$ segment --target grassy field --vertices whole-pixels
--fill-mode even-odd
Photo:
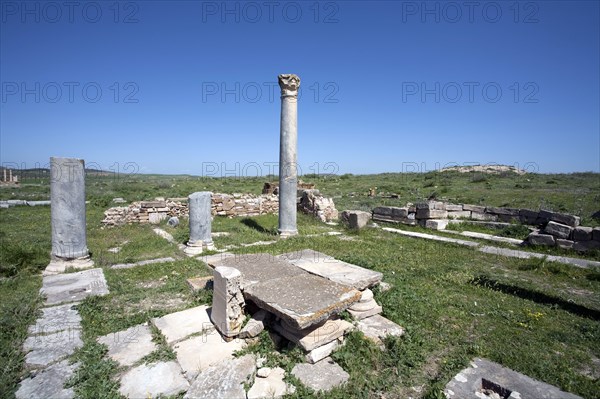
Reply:
[[[371,228],[357,232],[347,231],[341,226],[325,225],[309,217],[299,215],[300,236],[265,246],[238,248],[232,252],[268,252],[274,254],[310,248],[382,273],[393,289],[375,293],[375,299],[384,307],[384,316],[406,328],[405,337],[387,340],[385,352],[363,339],[359,333],[352,333],[333,357],[352,376],[346,386],[318,397],[441,398],[443,386],[475,356],[484,357],[586,398],[599,398],[600,386],[600,271],[584,270],[540,260],[519,260],[493,256],[450,244],[414,239]],[[104,297],[87,298],[79,307],[83,320],[84,345],[75,356],[83,365],[71,383],[81,398],[119,397],[114,376],[120,371],[115,363],[104,359],[105,348],[95,342],[96,337],[148,321],[152,318],[212,301],[210,291],[191,292],[185,278],[211,274],[203,262],[182,256],[176,246],[155,235],[149,226],[125,226],[102,230],[100,222],[113,197],[123,197],[130,201],[162,197],[182,197],[199,190],[260,193],[265,178],[218,179],[183,176],[135,176],[131,177],[93,177],[87,179],[88,244],[97,266],[103,267],[111,293]],[[599,225],[592,217],[600,205],[600,180],[597,174],[500,176],[433,172],[425,174],[387,174],[371,176],[305,176],[302,180],[314,182],[325,195],[334,197],[338,209],[369,209],[378,205],[400,205],[430,197],[462,203],[551,209],[580,215],[585,225]],[[35,319],[42,300],[36,295],[41,285],[40,271],[48,264],[50,248],[50,207],[17,207],[0,210],[0,331],[0,397],[12,397],[19,381],[26,374],[20,349],[28,327]],[[231,233],[214,239],[217,247],[276,240],[277,216],[269,215],[251,218],[214,218],[213,231]],[[299,349],[285,348],[276,353],[266,333],[259,342],[246,350],[266,354],[270,365],[282,365],[288,372],[299,359]],[[48,181],[25,180],[21,188],[0,190],[1,199],[48,199]],[[108,265],[165,256],[176,257],[176,262],[113,271]],[[159,349],[143,361],[174,358],[174,353],[155,334]],[[187,239],[188,230],[185,222],[174,230],[164,226],[181,243]],[[373,186],[382,194],[397,193],[401,198],[367,197],[366,192]],[[296,397],[318,396],[297,385]],[[317,234],[341,230],[348,239]],[[107,250],[118,246],[122,249],[116,254]]]

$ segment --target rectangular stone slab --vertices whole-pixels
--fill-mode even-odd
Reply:
[[[83,300],[85,297],[93,295],[105,295],[109,293],[108,287],[103,272],[101,268],[97,268],[79,272],[62,274],[47,276],[43,278],[43,285],[39,293],[47,297],[45,304],[50,305],[66,302],[74,302]]]
[[[371,270],[338,260],[328,255],[310,249],[306,249],[298,252],[292,252],[279,255],[279,257],[308,272],[341,284],[353,287],[359,290],[363,290],[379,283],[383,277],[382,273]]]
[[[270,279],[253,284],[244,290],[245,298],[251,300],[258,306],[274,314],[287,322],[290,327],[298,329],[303,329],[327,319],[332,315],[338,314],[360,299],[361,292],[351,287],[336,283],[321,277],[304,272],[303,275]]]
[[[313,326],[303,330],[293,330],[291,329],[283,323],[275,323],[274,326],[275,330],[289,340],[297,344],[305,350],[310,351],[329,343],[344,335],[346,331],[352,328],[352,324],[343,320],[327,320],[325,323],[317,327]]]
[[[256,254],[251,254],[237,255],[209,263],[214,268],[221,266],[231,267],[239,270],[242,274],[244,287],[248,286],[255,283],[270,280],[274,278],[291,277],[307,274],[304,271],[292,265],[284,260],[269,254],[261,253]]]

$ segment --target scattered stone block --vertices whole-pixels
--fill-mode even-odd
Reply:
[[[405,333],[402,327],[388,319],[380,315],[375,315],[359,321],[357,325],[358,329],[365,335],[365,337],[380,345],[382,344],[383,339],[389,336],[401,336]]]
[[[378,286],[380,291],[380,292],[384,292],[389,291],[392,287],[391,283],[383,282],[384,281],[380,282]]]
[[[300,251],[282,254],[279,257],[308,272],[325,278],[338,283],[354,287],[360,291],[380,283],[383,277],[382,273],[337,260],[331,256],[315,251],[308,249]]]
[[[43,285],[39,293],[46,296],[45,304],[50,305],[66,302],[74,302],[83,300],[86,297],[94,295],[105,295],[109,293],[108,287],[103,272],[101,268],[97,268],[79,272],[47,276],[43,277]]]
[[[246,393],[244,389],[244,385],[255,371],[256,367],[255,359],[253,355],[246,355],[239,358],[226,360],[208,368],[199,374],[184,397],[186,399],[206,398],[217,399],[246,399]]]
[[[540,218],[545,220],[552,221],[572,227],[577,227],[580,222],[580,218],[576,216],[572,215],[559,213],[545,210],[541,210],[539,213]]]
[[[25,341],[23,345],[23,350],[27,353],[25,357],[25,362],[26,366],[33,368],[45,367],[51,364],[59,361],[73,354],[75,350],[83,346],[81,338],[81,330],[77,329],[64,331],[43,335],[30,336]]]
[[[468,211],[470,211],[483,214],[484,213],[486,208],[484,206],[480,206],[467,204],[463,204],[463,210]]]
[[[305,358],[307,362],[313,364],[318,362],[322,360],[331,355],[331,354],[335,350],[341,345],[339,340],[343,337],[339,337],[339,338],[329,343],[316,348],[306,354]]]
[[[593,229],[592,227],[588,227],[578,226],[573,231],[573,240],[576,241],[588,241],[592,240]]]
[[[462,370],[445,386],[444,393],[448,399],[467,399],[496,398],[517,399],[521,398],[552,399],[556,398],[567,399],[582,399],[581,397],[562,391],[555,387],[539,381],[485,359],[476,358],[468,368]]]
[[[416,215],[416,219],[446,219],[448,216],[448,212],[444,210],[430,209],[417,209]]]
[[[463,207],[463,205],[459,204],[446,204],[446,210],[449,212],[460,212],[464,210]]]
[[[261,309],[252,315],[250,319],[240,332],[239,337],[242,338],[252,338],[258,336],[264,329],[266,320],[270,317],[269,313]]]
[[[526,224],[533,225],[537,224],[537,222],[539,218],[539,212],[527,209],[520,209],[519,212],[519,218],[521,223]]]
[[[444,202],[438,201],[429,201],[425,202],[420,202],[415,205],[417,212],[421,209],[432,210],[447,210],[446,205]]]
[[[371,218],[371,213],[355,210],[349,210],[342,212],[342,219],[348,221],[349,228],[354,229],[360,229],[366,226],[368,222]]]
[[[346,331],[352,328],[352,324],[343,320],[329,320],[317,326],[313,326],[303,330],[298,330],[291,327],[284,322],[280,323],[275,323],[273,326],[275,330],[289,340],[295,343],[306,351],[311,351],[314,349],[331,342],[344,335]]]
[[[497,215],[483,213],[472,211],[471,214],[471,219],[481,221],[497,221],[498,219]]]
[[[528,242],[532,245],[554,246],[555,244],[555,239],[553,235],[536,233],[531,233],[528,237]]]
[[[277,367],[268,371],[270,371],[266,377],[261,377],[257,372],[257,377],[253,385],[247,393],[247,399],[278,398],[284,395],[291,394],[296,391],[294,387],[284,382],[285,370],[279,367]]]
[[[437,230],[445,230],[449,222],[447,219],[427,219],[424,224],[425,228]]]
[[[292,370],[292,375],[299,379],[304,385],[316,391],[328,391],[345,383],[349,378],[349,374],[330,358],[326,358],[321,361],[314,364],[301,363],[296,365]]]
[[[192,337],[175,344],[173,348],[177,356],[177,359],[187,378],[191,381],[200,372],[222,361],[233,357],[233,353],[244,348],[246,343],[241,339],[235,339],[228,342],[215,330],[210,330],[200,335]]]
[[[143,398],[175,395],[188,389],[189,385],[188,381],[183,377],[179,365],[173,361],[140,365],[134,368],[125,373],[121,379],[121,386],[119,389],[120,394],[128,398]]]
[[[77,310],[73,308],[74,304],[66,304],[64,305],[42,308],[42,316],[36,320],[36,323],[28,328],[28,332],[30,335],[45,334],[68,330],[81,329],[81,318]]]
[[[550,220],[543,231],[547,234],[550,234],[558,238],[567,239],[569,238],[573,229],[569,226],[554,222]]]
[[[519,216],[519,209],[512,208],[494,207],[486,207],[485,212],[485,213],[489,213],[498,215]]]
[[[32,377],[24,379],[20,384],[18,389],[15,394],[17,399],[44,399],[51,398],[70,399],[75,396],[74,388],[64,388],[65,382],[72,376],[79,366],[79,363],[69,364],[69,360],[64,360],[41,370]]]
[[[203,289],[213,289],[213,277],[211,276],[205,276],[203,277],[195,277],[187,279],[186,281],[194,293],[195,292],[196,292]]]
[[[239,270],[230,267],[221,266],[214,268],[214,286],[211,319],[218,330],[224,335],[228,337],[232,337],[237,336],[241,329],[244,321],[244,311],[245,301],[241,290],[242,276]]]
[[[404,207],[391,207],[392,212],[392,216],[394,219],[398,219],[407,218],[408,216],[408,208]]]
[[[167,222],[168,226],[172,227],[176,227],[178,226],[180,222],[179,223],[179,218],[175,217],[170,217]]]
[[[130,366],[134,364],[145,356],[157,349],[156,345],[152,340],[152,334],[148,325],[141,324],[131,327],[125,330],[103,336],[98,338],[98,342],[108,347],[108,356],[122,366]]]
[[[574,244],[574,241],[562,239],[557,238],[555,241],[557,246],[560,248],[565,249],[572,249]]]
[[[592,239],[596,241],[600,241],[600,227],[595,227],[594,229],[593,227],[592,238]]]
[[[197,307],[174,313],[158,318],[153,318],[151,321],[161,332],[165,337],[168,344],[171,344],[187,337],[192,334],[199,333],[206,330],[210,330],[214,329],[210,316],[211,309],[207,305],[202,305]]]
[[[372,212],[375,214],[381,215],[384,216],[392,216],[392,208],[390,207],[375,207]]]
[[[448,211],[448,218],[451,219],[455,219],[464,218],[468,219],[471,218],[471,211],[464,211],[460,210],[462,211]]]
[[[575,242],[573,246],[573,249],[580,252],[586,252],[590,250],[600,249],[600,242],[595,240],[593,241],[585,241]]]

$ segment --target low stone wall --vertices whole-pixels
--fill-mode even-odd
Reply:
[[[156,224],[169,217],[189,217],[187,198],[174,198],[172,199],[134,202],[128,206],[113,207],[104,212],[104,218],[101,223],[106,226],[113,226],[136,223],[151,223]],[[213,193],[212,198],[212,215],[235,217],[256,216],[266,214],[277,214],[279,210],[278,196],[271,194],[256,195],[248,194],[229,194]],[[331,198],[322,197],[317,190],[308,190],[309,194],[303,194],[298,203],[298,209],[305,213],[313,215],[323,221],[337,220],[338,213]]]
[[[424,227],[439,230],[445,229],[452,218],[479,221],[520,223],[537,227],[541,231],[532,233],[528,238],[529,243],[535,245],[557,246],[566,249],[573,249],[581,252],[593,249],[600,249],[600,227],[595,228],[579,226],[581,219],[577,216],[544,210],[536,211],[527,209],[492,207],[464,204],[453,204],[437,201],[430,201],[415,204],[409,204],[405,207],[377,207],[372,210],[373,220],[400,223],[412,225],[418,224]]]

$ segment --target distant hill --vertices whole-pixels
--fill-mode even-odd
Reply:
[[[509,173],[511,172],[519,175],[523,175],[527,173],[527,172],[521,169],[517,168],[513,166],[501,165],[474,165],[470,166],[455,166],[441,169],[440,172],[452,171],[456,171],[462,173],[479,172],[477,173],[497,174]]]

